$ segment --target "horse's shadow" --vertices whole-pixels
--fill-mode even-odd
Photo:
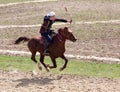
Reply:
[[[45,85],[48,84],[46,85],[53,84],[52,81],[61,79],[61,77],[56,78],[58,79],[54,78],[50,79],[52,78],[44,78],[42,77],[38,78],[34,77],[36,78],[24,78],[16,80],[14,80],[14,82],[18,82],[17,86],[16,84],[16,89],[17,87],[30,86],[28,85],[32,84]]]

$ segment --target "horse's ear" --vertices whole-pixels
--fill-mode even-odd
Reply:
[[[61,34],[61,29],[62,31],[61,27],[59,30],[58,28],[58,33]]]
[[[68,30],[68,27],[64,27],[65,30]]]

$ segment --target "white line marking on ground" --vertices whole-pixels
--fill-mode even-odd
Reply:
[[[79,22],[75,22],[75,24],[109,24],[107,23],[114,24],[120,24],[120,20],[110,20],[106,21],[91,21],[81,22],[83,21]],[[1,29],[6,28],[15,28],[22,27],[20,28],[33,27],[40,27],[42,25],[40,24],[37,24],[33,25],[0,25],[0,27]],[[65,25],[65,23],[55,23],[57,24],[53,24],[56,25]],[[68,23],[67,22],[67,24],[68,24]]]
[[[42,2],[51,1],[58,1],[56,0],[35,0],[33,1],[27,1],[14,3],[1,4],[0,3],[0,7],[10,6],[15,5],[21,4],[32,3]]]
[[[116,63],[120,64],[120,59],[116,58],[100,57],[92,56],[86,56],[76,55],[66,54],[65,56],[69,58],[81,59],[86,60],[90,60],[101,61],[105,62],[104,61],[107,63]],[[0,55],[21,55],[19,56],[31,55],[31,53],[30,52],[20,51],[4,50],[0,50]],[[39,55],[39,53],[36,54]]]
[[[67,54],[69,55],[65,55],[70,58],[82,59],[93,60],[102,61],[115,62],[120,63],[120,59],[116,58],[111,58],[103,57],[89,56],[85,56],[75,55]],[[0,54],[4,55],[8,54],[15,55],[24,55],[22,56],[27,55],[31,55],[31,53],[30,52],[18,51],[4,50],[0,50]],[[76,22],[76,24],[92,24],[103,23],[101,24],[109,23],[120,24],[120,20],[109,20],[107,21],[94,21],[80,22]],[[41,1],[37,0],[35,1],[28,1],[15,3],[1,4],[0,3],[0,7],[2,7],[14,5],[28,3],[44,2],[47,1],[58,1],[56,0],[39,0]],[[38,24],[34,25],[0,25],[0,28],[9,28],[24,27],[36,27],[41,26],[41,24]],[[60,24],[55,24],[58,25],[62,25]]]
[[[41,24],[38,24],[34,25],[0,25],[0,27],[1,29],[6,28],[19,28],[19,27],[23,28],[30,27],[37,27],[41,26]]]
[[[120,20],[108,20],[104,21],[92,21],[80,22],[76,22],[76,24],[98,24],[96,23],[103,24],[110,23],[114,24],[112,23],[116,24],[120,24]]]
[[[40,24],[36,24],[34,25],[0,25],[0,29],[7,28],[20,28],[33,27],[40,27],[42,25]],[[57,23],[55,24],[52,25],[61,25],[70,24],[68,23]]]

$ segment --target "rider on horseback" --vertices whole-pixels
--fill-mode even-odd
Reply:
[[[64,19],[60,19],[56,18],[55,14],[56,16],[55,12],[51,12],[47,14],[44,18],[44,20],[40,30],[40,34],[44,37],[45,37],[46,41],[47,39],[47,44],[45,44],[45,47],[44,54],[48,54],[48,49],[47,51],[48,45],[52,40],[51,34],[56,32],[53,31],[52,29],[51,31],[52,25],[54,22],[67,22],[71,23],[73,21],[71,20],[69,21]]]

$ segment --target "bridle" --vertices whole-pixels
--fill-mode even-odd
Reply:
[[[65,43],[66,39],[70,37],[67,37],[68,36],[64,33],[66,32],[61,31],[63,32],[59,32],[57,35],[58,38],[60,42]],[[62,30],[61,28],[60,30]],[[67,35],[69,36],[69,34]]]
[[[63,39],[63,35],[62,35],[58,33],[57,36],[57,37],[61,43],[65,43],[66,39]]]
[[[67,37],[66,36],[64,32],[62,31],[63,32],[59,31],[57,36],[60,42],[65,43]],[[62,30],[61,28],[60,30]]]

